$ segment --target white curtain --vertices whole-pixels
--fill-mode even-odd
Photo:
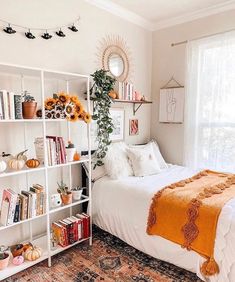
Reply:
[[[186,94],[185,117],[185,128],[184,149],[185,147],[184,161],[185,165],[194,168],[207,168],[222,171],[235,172],[235,32],[233,31],[202,39],[189,42],[187,48]]]

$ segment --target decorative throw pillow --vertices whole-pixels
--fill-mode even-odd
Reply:
[[[155,157],[152,146],[150,143],[149,145],[141,148],[129,148],[127,151],[128,156],[131,162],[135,177],[136,176],[144,176],[156,174],[160,172],[161,170],[159,165]]]
[[[149,141],[147,144],[141,145],[130,145],[130,148],[149,148],[147,147],[152,146],[153,151],[156,159],[161,169],[169,168],[168,167],[168,166],[163,157],[162,156],[161,151],[160,153],[159,147],[156,141],[154,140]]]
[[[127,150],[128,146],[123,142],[116,142],[118,143],[113,143],[108,147],[108,151],[104,160],[105,168],[106,171],[109,176],[113,179],[117,179],[133,175],[133,171],[128,159],[127,152]]]

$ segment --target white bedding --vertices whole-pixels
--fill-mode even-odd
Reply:
[[[235,199],[228,202],[223,208],[219,218],[215,246],[215,258],[220,268],[220,272],[218,275],[211,277],[207,280],[203,278],[200,272],[200,266],[204,260],[200,255],[193,251],[187,251],[176,244],[158,236],[151,236],[146,234],[146,225],[148,216],[148,212],[152,197],[155,193],[168,184],[193,176],[196,172],[184,167],[178,166],[171,166],[167,169],[164,169],[160,174],[144,177],[129,177],[119,180],[112,180],[108,177],[104,177],[94,183],[92,192],[93,202],[93,222],[101,228],[118,237],[130,245],[158,259],[169,262],[183,268],[196,273],[201,279],[212,282],[235,282]]]

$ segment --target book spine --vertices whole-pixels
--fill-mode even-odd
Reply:
[[[9,209],[8,218],[7,225],[13,224],[14,222],[14,218],[16,206],[17,199],[17,195],[13,194],[11,196]]]
[[[15,115],[15,119],[21,119],[23,118],[22,113],[22,105],[21,96],[19,95],[14,95],[14,105]]]
[[[14,98],[14,93],[12,92],[9,93],[9,98],[10,112],[10,117],[11,119],[15,119],[15,113]]]
[[[7,121],[9,118],[9,114],[8,99],[8,95],[6,90],[4,90],[2,91],[3,95],[3,101],[4,111],[5,115],[4,113],[4,117]]]
[[[0,120],[3,120],[4,118],[4,107],[3,98],[3,94],[0,90]]]
[[[20,220],[20,203],[19,199],[17,199],[17,203],[16,204],[14,218],[13,222],[16,223],[14,222],[19,222]]]

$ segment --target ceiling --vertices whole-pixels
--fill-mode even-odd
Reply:
[[[190,21],[195,19],[200,18],[233,9],[235,9],[235,0],[85,0],[110,12],[151,30],[155,30],[181,23]]]

